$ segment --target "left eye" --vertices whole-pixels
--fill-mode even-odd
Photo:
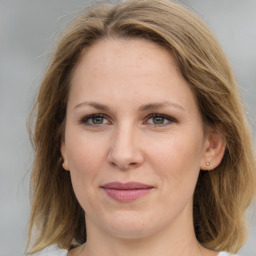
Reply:
[[[82,119],[80,122],[83,124],[90,126],[106,124],[108,123],[108,121],[105,116],[106,115],[100,114],[92,114],[94,115],[90,115],[83,118]]]
[[[175,121],[174,118],[171,117],[166,115],[160,114],[152,114],[147,118],[147,122],[154,125],[161,125],[159,126],[169,124]]]

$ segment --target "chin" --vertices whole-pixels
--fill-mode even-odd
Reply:
[[[140,214],[124,213],[119,213],[110,217],[110,221],[105,222],[101,227],[104,226],[106,231],[116,237],[123,239],[138,239],[150,236],[151,235],[162,229],[166,225],[161,225],[161,224],[157,218],[152,216],[144,216]],[[151,220],[156,220],[155,222]]]

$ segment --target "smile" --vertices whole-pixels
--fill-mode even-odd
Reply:
[[[111,182],[113,183],[109,183],[102,186],[100,187],[105,191],[108,196],[117,201],[122,202],[126,202],[133,201],[147,194],[154,188],[153,186],[135,182],[124,183],[116,182]]]

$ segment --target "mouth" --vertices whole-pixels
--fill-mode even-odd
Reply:
[[[133,201],[142,197],[149,193],[154,187],[150,185],[140,183],[136,182],[120,183],[122,182],[111,182],[113,183],[108,183],[100,187],[106,192],[106,193],[109,197],[117,201],[122,202],[128,202]]]

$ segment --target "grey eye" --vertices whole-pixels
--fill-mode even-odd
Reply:
[[[82,118],[80,122],[82,124],[84,124],[90,126],[97,125],[95,126],[100,125],[104,125],[109,123],[108,120],[105,115],[101,114],[93,114]]]
[[[102,124],[104,119],[105,118],[100,116],[96,116],[91,118],[93,124]]]
[[[152,117],[154,125],[155,124],[163,124],[165,120],[165,118],[160,116],[154,116],[156,117]]]
[[[174,122],[175,122],[177,121],[173,118],[167,115],[156,113],[152,114],[150,114],[147,119],[147,123],[150,124],[157,126],[164,126],[170,124]]]

